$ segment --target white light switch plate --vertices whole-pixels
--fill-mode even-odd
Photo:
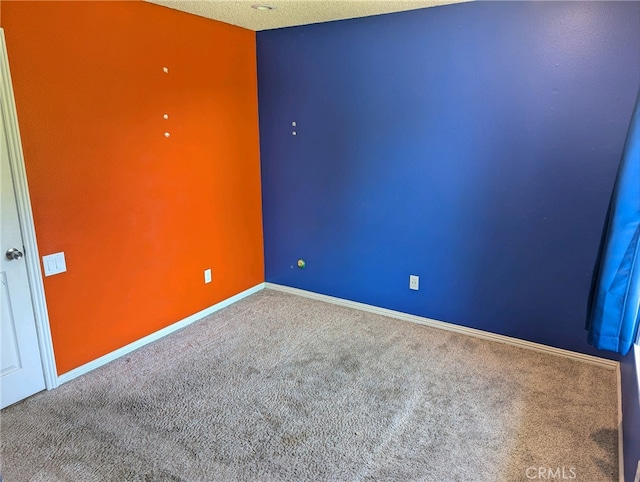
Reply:
[[[205,284],[210,283],[211,283],[212,279],[212,276],[211,269],[206,269],[204,272],[204,280]]]
[[[64,252],[47,255],[42,257],[45,276],[49,276],[61,273],[67,271]]]

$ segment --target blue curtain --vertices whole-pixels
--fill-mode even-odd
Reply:
[[[640,92],[634,110],[611,200],[604,233],[596,266],[594,282],[590,296],[588,315],[588,342],[597,348],[626,354],[637,339],[640,320]]]

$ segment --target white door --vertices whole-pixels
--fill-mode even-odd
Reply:
[[[1,338],[0,353],[0,408],[3,408],[44,389],[45,385],[35,322],[33,305],[24,256],[24,251],[8,150],[7,122],[1,112],[6,110],[0,108],[0,153],[1,161],[0,184],[0,311]]]

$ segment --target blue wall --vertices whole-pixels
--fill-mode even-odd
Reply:
[[[581,352],[609,357],[587,345],[584,327],[587,298],[604,219],[640,79],[640,2],[475,2],[381,16],[261,32],[257,36],[264,231],[267,281],[273,282]],[[408,290],[408,274],[420,275],[420,292]],[[304,270],[294,266],[299,257],[308,263]]]
[[[635,346],[635,354],[633,350],[621,360],[622,409],[623,409],[623,440],[625,471],[625,480],[631,482],[634,478],[640,458],[640,387],[638,381],[638,366],[640,366],[640,349]]]

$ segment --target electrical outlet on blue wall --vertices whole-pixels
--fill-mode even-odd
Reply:
[[[419,276],[414,275],[410,275],[409,286],[410,289],[413,290],[419,290]]]

